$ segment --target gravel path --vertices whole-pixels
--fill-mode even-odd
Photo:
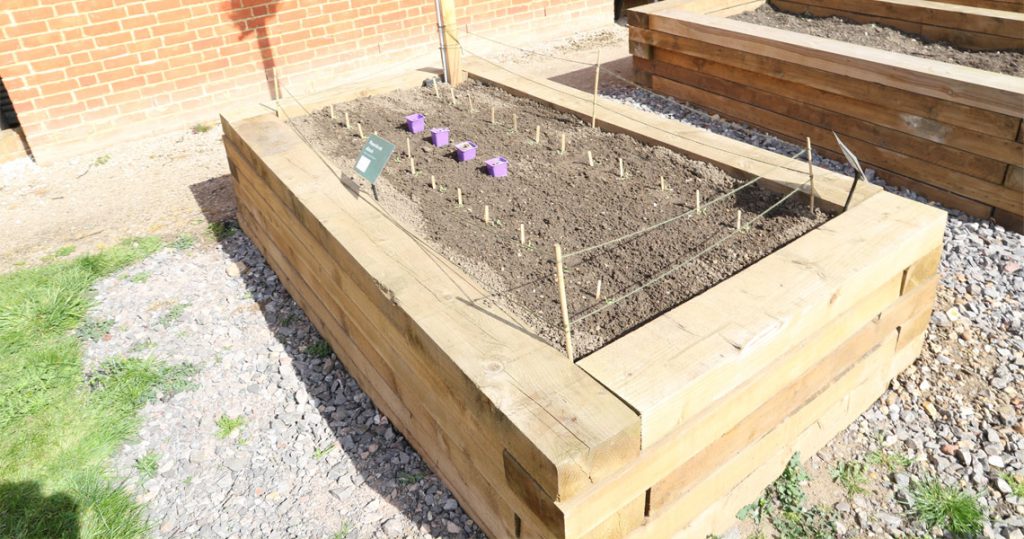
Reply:
[[[197,367],[196,387],[145,407],[138,441],[127,445],[115,459],[115,468],[148,506],[155,537],[307,537],[311,538],[430,537],[470,537],[483,535],[401,435],[397,434],[329,351],[318,348],[319,336],[245,235],[238,233],[218,245],[166,250],[98,284],[97,305],[88,316],[109,332],[86,347],[86,364],[95,365],[103,358],[114,356],[150,356],[174,363],[189,363]],[[155,454],[158,464],[155,476],[147,478],[136,463]],[[219,434],[221,417],[242,420],[242,425],[225,437]]]

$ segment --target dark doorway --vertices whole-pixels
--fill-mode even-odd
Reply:
[[[3,79],[0,77],[0,129],[4,129],[15,128],[20,126],[16,113],[7,91],[3,83]]]

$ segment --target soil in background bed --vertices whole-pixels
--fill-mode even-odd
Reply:
[[[922,37],[879,24],[862,24],[840,17],[817,17],[806,14],[796,14],[779,10],[768,3],[755,10],[729,17],[736,20],[797,32],[924,58],[1016,76],[1024,76],[1024,51],[1019,50],[997,51],[968,51],[943,42],[932,42]]]
[[[326,109],[291,121],[306,139],[348,174],[363,143],[356,132],[358,121],[367,135],[375,132],[398,146],[378,185],[382,206],[484,285],[492,299],[511,311],[554,347],[563,348],[563,332],[554,272],[554,243],[560,243],[565,253],[613,239],[692,209],[698,188],[705,202],[743,183],[718,169],[660,147],[643,145],[631,137],[594,130],[575,117],[472,81],[457,88],[457,103],[452,106],[446,86],[440,100],[429,87],[401,91],[336,105],[337,120],[331,120]],[[782,197],[753,186],[708,208],[705,215],[682,219],[631,240],[566,260],[567,291],[572,318],[590,311],[702,251],[734,230],[739,209],[746,222]],[[640,324],[706,290],[828,219],[820,210],[812,216],[803,197],[795,195],[752,226],[749,231],[724,242],[655,285],[572,327],[577,357],[589,353]],[[430,127],[450,127],[452,144],[469,139],[479,144],[476,160],[456,163],[453,147],[435,148],[429,142]],[[426,115],[427,130],[411,137],[417,175],[410,174],[403,117],[418,111]],[[511,160],[508,178],[487,177],[483,161],[499,154]],[[519,224],[526,226],[527,246],[519,244]],[[567,134],[567,153],[559,153],[560,133]],[[483,223],[484,204],[489,206],[492,224]],[[619,178],[618,159],[622,157],[627,177]],[[345,129],[342,118],[347,110],[353,129]],[[671,190],[660,191],[659,177],[663,175]],[[539,146],[532,141],[538,124],[542,132]],[[602,281],[601,301],[594,297],[598,279]],[[490,107],[496,108],[497,124],[490,124]],[[464,206],[456,205],[458,188],[462,189]],[[430,176],[435,175],[439,190],[430,189]],[[588,166],[587,151],[593,151],[595,166]],[[518,117],[518,131],[512,131],[512,114]]]

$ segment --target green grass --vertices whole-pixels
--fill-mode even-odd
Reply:
[[[77,329],[77,334],[82,340],[97,341],[107,334],[116,322],[112,319],[99,320],[91,319],[85,319]]]
[[[874,465],[880,466],[885,469],[890,473],[905,470],[912,464],[912,459],[903,454],[888,450],[883,448],[869,453],[867,457],[867,462]]]
[[[421,472],[410,473],[406,472],[399,472],[397,475],[397,481],[400,485],[404,486],[408,486],[413,485],[419,482],[426,477],[426,474]]]
[[[179,236],[170,243],[169,246],[170,247],[177,250],[184,250],[192,247],[195,243],[195,237],[189,234],[185,234],[180,236]]]
[[[223,414],[216,422],[217,428],[217,437],[223,439],[228,437],[236,430],[242,427],[245,423],[245,418],[242,416],[232,418]]]
[[[352,529],[351,524],[347,521],[343,521],[342,525],[336,533],[331,536],[331,539],[347,539],[351,533]]]
[[[330,345],[324,339],[319,339],[318,341],[308,347],[307,351],[312,357],[319,358],[324,358],[330,356],[332,352]]]
[[[980,535],[983,528],[984,514],[978,500],[973,496],[957,488],[944,485],[936,479],[928,479],[914,483],[911,487],[911,508],[916,517],[929,528],[938,527],[956,537],[974,537]]]
[[[141,480],[146,481],[156,476],[159,464],[159,455],[154,452],[149,452],[136,460],[135,468],[138,473]]]
[[[100,166],[104,165],[110,161],[111,157],[109,154],[105,154],[96,158],[93,165]]]
[[[199,134],[208,132],[212,128],[210,125],[202,123],[196,123],[192,128],[193,133]]]
[[[130,282],[138,284],[147,282],[152,273],[143,271],[144,272],[138,272],[128,276],[124,279]]]
[[[330,444],[322,448],[318,448],[315,450],[313,455],[316,460],[321,460],[335,448],[335,444]]]
[[[859,494],[865,492],[864,486],[868,481],[865,464],[858,461],[841,461],[831,472],[832,479],[846,490],[849,495]]]
[[[234,224],[229,221],[212,222],[208,227],[208,230],[211,236],[217,241],[222,241],[234,235],[238,230]]]
[[[808,538],[821,539],[834,538],[837,534],[835,525],[836,517],[833,510],[819,505],[807,507],[807,498],[802,486],[809,478],[801,463],[798,453],[793,455],[780,476],[769,486],[758,500],[742,508],[737,515],[738,519],[752,519],[757,526],[767,519],[783,539],[803,539]]]
[[[1024,475],[1017,476],[1008,473],[1004,473],[1000,476],[1008,483],[1011,488],[1012,495],[1019,498],[1024,498]]]
[[[185,310],[190,304],[184,302],[175,305],[158,318],[158,323],[165,328],[170,326],[181,318]]]
[[[76,246],[65,246],[60,248],[52,255],[56,258],[63,258],[68,256],[74,252]]]
[[[91,302],[90,288],[99,279],[160,249],[159,239],[133,239],[101,252],[0,275],[0,433],[0,537],[23,539],[41,537],[122,538],[144,537],[149,529],[142,509],[116,479],[106,472],[108,459],[138,427],[137,411],[150,397],[186,386],[187,368],[167,366],[154,360],[120,359],[105,362],[86,380],[81,361],[81,341],[75,330],[81,326]]]

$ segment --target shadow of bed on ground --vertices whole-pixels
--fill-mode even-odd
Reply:
[[[0,483],[0,537],[14,537],[75,539],[79,538],[79,507],[72,497],[63,493],[43,494],[39,483],[31,481]]]
[[[225,221],[219,208],[207,208],[205,204],[224,197],[202,197],[224,178],[217,178],[193,187],[193,192],[206,217],[217,217],[209,223],[226,223],[235,233],[220,239],[221,249],[236,263],[244,264],[241,278],[257,303],[268,327],[283,347],[295,376],[301,382],[320,415],[329,426],[338,449],[344,451],[359,477],[328,474],[328,480],[339,482],[338,493],[331,491],[339,500],[345,501],[344,489],[365,485],[371,488],[411,521],[416,530],[388,528],[376,528],[384,537],[431,534],[440,537],[484,537],[483,533],[458,506],[449,490],[429,468],[410,444],[374,405],[341,363],[336,354],[324,349],[319,335],[307,316],[293,300],[251,240],[239,228],[234,216]],[[365,537],[352,529],[347,538]],[[353,507],[355,513],[363,508]]]

